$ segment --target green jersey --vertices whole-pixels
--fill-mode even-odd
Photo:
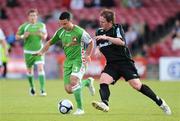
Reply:
[[[43,47],[42,41],[40,36],[36,34],[36,32],[40,32],[38,31],[45,33],[47,33],[46,27],[44,23],[40,22],[38,22],[34,24],[32,24],[27,22],[23,24],[18,28],[18,33],[16,34],[21,35],[22,35],[26,32],[30,32],[30,34],[24,41],[24,53],[33,54],[34,54],[40,51]]]
[[[74,60],[81,61],[83,56],[85,55],[86,48],[85,48],[87,44],[89,44],[91,42],[91,38],[89,34],[83,29],[80,27],[76,25],[75,25],[71,31],[66,31],[65,29],[61,28],[58,30],[56,32],[52,38],[51,40],[51,44],[53,44],[60,40],[62,43],[64,51],[66,56],[66,60]]]

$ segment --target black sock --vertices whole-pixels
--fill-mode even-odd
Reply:
[[[160,106],[162,104],[162,100],[151,90],[148,86],[143,84],[141,87],[141,89],[139,91],[145,95],[150,98],[154,101],[156,102],[156,104]]]
[[[110,94],[109,85],[104,83],[102,84],[100,84],[100,88],[99,92],[101,97],[102,102],[104,102],[107,106],[108,104]]]

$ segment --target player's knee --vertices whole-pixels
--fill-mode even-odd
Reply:
[[[107,79],[103,78],[105,79],[100,79],[100,84],[104,84],[102,83],[107,84],[108,84],[108,85],[112,83],[113,81],[113,79]]]
[[[142,84],[139,79],[131,79],[133,80],[129,80],[129,84],[132,85],[130,86],[137,90],[141,90],[140,89],[142,85]]]
[[[38,66],[38,72],[44,72],[44,70],[43,66]]]
[[[68,94],[72,94],[72,90],[71,90],[70,86],[65,86],[65,89]]]
[[[79,78],[75,76],[71,76],[70,79],[71,83],[70,81],[70,86],[72,87],[78,84],[79,82]]]
[[[27,75],[33,75],[33,70],[31,69],[27,69]]]

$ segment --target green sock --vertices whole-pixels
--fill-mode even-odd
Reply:
[[[82,79],[81,84],[82,87],[89,86],[90,80],[88,79],[84,80],[83,81]]]
[[[73,93],[74,94],[77,105],[78,110],[79,109],[83,109],[82,106],[82,98],[81,87],[79,88],[74,90]]]
[[[30,86],[30,87],[34,89],[34,80],[33,75],[27,75]]]
[[[43,74],[39,74],[38,78],[39,78],[40,85],[40,89],[41,91],[45,91],[45,75]]]

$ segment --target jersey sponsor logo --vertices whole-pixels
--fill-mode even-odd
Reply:
[[[138,74],[134,74],[132,75],[136,77],[137,75]]]
[[[102,44],[100,42],[99,46],[100,48],[103,47],[108,46],[112,44],[112,42],[106,42]]]

